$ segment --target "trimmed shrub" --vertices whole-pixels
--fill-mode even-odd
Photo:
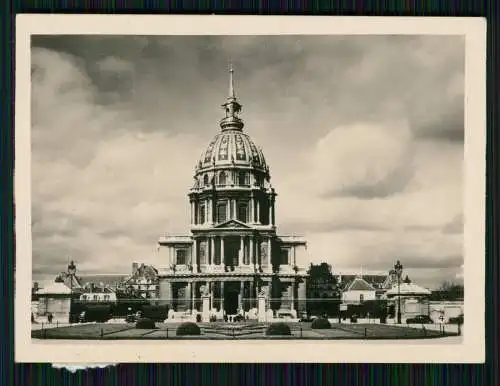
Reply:
[[[289,326],[285,323],[274,323],[270,325],[269,326],[266,331],[266,335],[273,336],[289,336],[291,335],[291,331]]]
[[[156,328],[154,320],[153,320],[149,318],[142,318],[138,320],[135,325],[135,328],[140,329],[154,329]]]
[[[314,329],[330,329],[331,327],[331,325],[328,319],[324,318],[318,318],[312,321],[311,328]]]
[[[176,331],[176,335],[180,336],[201,335],[201,331],[199,326],[195,323],[191,322],[187,322],[180,324]]]
[[[198,323],[202,322],[202,316],[201,314],[197,314],[196,316],[196,320]]]
[[[357,314],[353,314],[352,316],[351,314],[350,322],[353,323],[357,323],[358,318]]]

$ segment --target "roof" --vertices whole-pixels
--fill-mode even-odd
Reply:
[[[262,150],[258,147],[248,135],[238,130],[228,130],[217,134],[212,140],[202,154],[197,166],[197,173],[208,168],[223,166],[223,167],[238,166],[251,167],[259,169],[266,173],[268,169]],[[226,173],[226,182],[228,185],[231,183],[229,174]],[[198,187],[205,185],[201,177],[198,183]],[[214,183],[221,185],[220,174]]]
[[[388,275],[378,274],[369,274],[367,275],[363,275],[361,278],[373,288],[371,289],[383,289],[385,288],[384,284],[386,283]],[[347,289],[355,279],[360,277],[359,275],[349,274],[347,275],[337,275],[337,279],[340,284],[342,288]]]
[[[70,288],[63,283],[59,282],[54,282],[36,292],[39,295],[51,294],[53,295],[68,294],[68,296],[72,292]]]
[[[402,295],[430,295],[431,291],[414,283],[401,283],[398,291],[398,286],[396,285],[386,292],[387,297],[388,296],[393,296],[398,295],[398,293]]]
[[[376,289],[371,285],[367,282],[367,281],[360,277],[356,277],[350,284],[347,288],[346,291],[373,291]]]

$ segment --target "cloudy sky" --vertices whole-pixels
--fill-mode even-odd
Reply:
[[[237,94],[242,104],[246,132],[261,146],[271,168],[272,181],[278,193],[277,220],[280,234],[299,234],[308,238],[308,251],[312,262],[328,261],[336,271],[386,271],[400,258],[409,277],[431,288],[446,280],[458,280],[463,262],[463,218],[462,191],[463,143],[464,41],[458,36],[381,36],[167,37],[39,36],[32,39],[32,163],[33,280],[41,280],[65,269],[69,256],[77,262],[80,273],[129,273],[133,261],[155,262],[155,243],[161,234],[186,234],[189,228],[187,189],[191,187],[194,167],[203,149],[217,132],[228,87],[228,64],[233,62]]]

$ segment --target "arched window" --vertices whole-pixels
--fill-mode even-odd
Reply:
[[[208,174],[205,174],[204,177],[204,185],[207,186],[209,185],[209,178]]]
[[[221,173],[220,171],[219,178],[219,185],[224,185],[222,186],[226,185],[226,178],[227,180],[226,172],[222,171]]]
[[[238,175],[238,185],[247,185],[247,173],[243,171],[240,171]]]

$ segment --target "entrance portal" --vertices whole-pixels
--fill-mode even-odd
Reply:
[[[239,305],[238,302],[238,298],[239,294],[237,291],[229,289],[226,293],[224,299],[224,308],[227,315],[232,315],[237,314]]]

